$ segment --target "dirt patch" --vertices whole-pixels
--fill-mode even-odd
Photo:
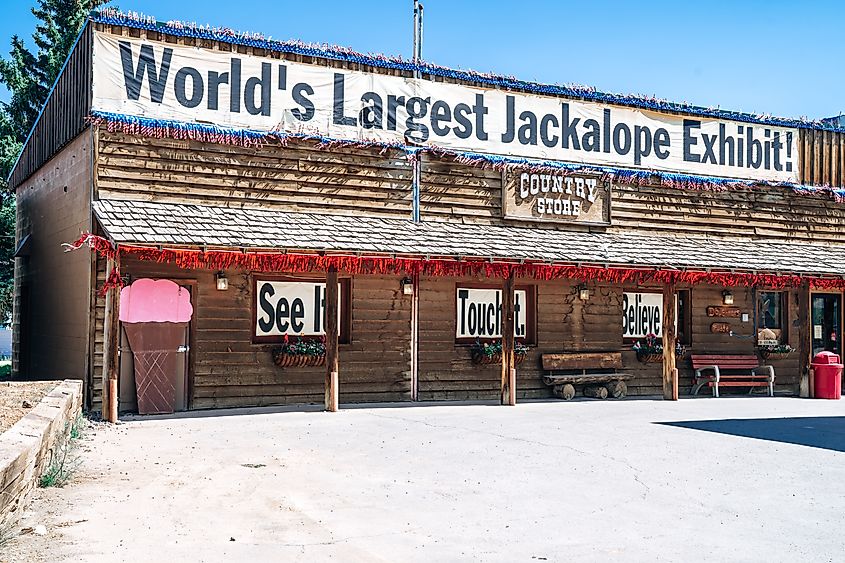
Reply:
[[[0,382],[0,433],[10,428],[35,407],[42,398],[61,382],[55,381],[38,381],[34,382]]]

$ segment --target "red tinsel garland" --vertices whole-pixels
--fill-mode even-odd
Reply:
[[[145,247],[120,245],[116,248],[106,239],[85,232],[74,244],[65,245],[69,251],[86,245],[103,256],[115,258],[124,253],[133,255],[140,260],[174,264],[182,269],[200,269],[223,270],[235,267],[257,272],[279,272],[302,273],[327,270],[331,267],[349,274],[415,274],[435,276],[484,276],[492,278],[505,278],[512,274],[517,277],[532,277],[539,280],[570,279],[599,282],[641,284],[652,282],[695,285],[704,283],[722,286],[756,286],[776,288],[797,287],[806,279],[814,289],[839,289],[845,287],[845,280],[839,279],[767,274],[663,270],[634,268],[564,266],[533,263],[490,262],[479,260],[462,260],[345,256],[335,255],[293,254],[226,251],[206,251],[186,249],[156,249]],[[116,267],[110,274],[103,291],[123,285]]]

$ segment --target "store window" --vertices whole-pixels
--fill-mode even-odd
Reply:
[[[785,315],[786,307],[786,299],[787,293],[778,291],[760,291],[757,295],[757,327],[758,343],[763,344],[782,343],[786,341],[786,319]]]
[[[500,339],[502,335],[502,290],[494,287],[457,285],[456,292],[455,338],[457,343],[472,343],[478,340],[487,340]],[[514,336],[521,342],[528,344],[536,344],[536,301],[534,287],[519,287],[514,290]]]

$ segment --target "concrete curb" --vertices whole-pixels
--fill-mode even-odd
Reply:
[[[4,433],[0,434],[0,524],[6,523],[15,518],[15,512],[26,506],[30,496],[45,468],[50,462],[54,446],[65,440],[75,419],[81,411],[82,399],[82,380],[65,380],[57,383],[57,386],[42,399],[35,408]]]

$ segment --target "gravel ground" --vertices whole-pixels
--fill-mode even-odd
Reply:
[[[845,552],[842,517],[845,512],[845,401],[816,401],[791,398],[739,397],[687,399],[674,403],[658,400],[525,402],[514,407],[457,404],[364,406],[328,413],[305,409],[267,409],[189,413],[174,417],[138,417],[114,426],[99,425],[78,443],[83,462],[76,477],[64,489],[42,489],[19,525],[23,527],[46,526],[46,534],[20,534],[0,549],[0,561],[46,562],[185,561],[195,562],[312,561],[372,562],[553,561],[840,562]]]
[[[54,381],[20,381],[10,382],[0,382],[0,433],[10,428],[36,406],[39,401],[60,382]]]

